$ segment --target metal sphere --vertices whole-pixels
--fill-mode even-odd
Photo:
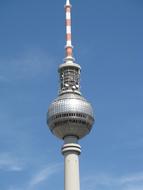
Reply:
[[[90,104],[80,95],[73,93],[66,93],[61,95],[56,99],[54,101],[50,106],[48,110],[47,121],[49,127],[52,133],[61,139],[64,139],[64,137],[69,136],[75,136],[79,139],[83,137],[89,133],[91,129],[94,122],[94,119],[93,110]]]

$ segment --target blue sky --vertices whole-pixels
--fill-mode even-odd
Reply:
[[[80,158],[81,190],[114,190],[143,190],[143,184],[143,75],[143,4],[142,0],[101,0],[79,1],[71,0],[73,7],[72,11],[73,25],[73,37],[74,53],[76,60],[82,67],[81,84],[83,95],[94,105],[96,116],[96,122],[91,133],[87,137],[80,141],[82,148],[82,154]],[[58,65],[63,62],[64,55],[65,35],[64,20],[65,16],[63,7],[66,1],[62,0],[12,0],[0,0],[0,125],[0,189],[5,190],[20,190],[63,189],[63,156],[59,153],[63,142],[52,135],[46,125],[46,113],[49,105],[54,98],[56,98],[58,90]]]

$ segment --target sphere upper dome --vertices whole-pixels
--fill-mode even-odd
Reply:
[[[89,133],[91,129],[94,122],[94,118],[93,111],[91,104],[84,98],[80,95],[73,93],[66,93],[61,95],[56,99],[53,101],[48,110],[47,121],[49,127],[53,134],[62,139],[67,136],[77,136],[79,139],[83,137]]]

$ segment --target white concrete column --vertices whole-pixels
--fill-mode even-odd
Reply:
[[[64,156],[64,186],[65,186],[64,190],[80,190],[80,183],[79,166],[79,155],[81,151],[81,146],[76,143],[77,139],[69,137],[68,139],[68,136],[65,140],[65,143],[63,147],[62,148],[62,152]]]

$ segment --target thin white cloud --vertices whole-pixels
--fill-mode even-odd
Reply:
[[[85,189],[92,190],[99,189],[104,189],[104,188],[108,190],[108,189],[125,190],[142,190],[143,188],[143,172],[139,173],[136,173],[128,175],[122,176],[115,176],[108,174],[98,174],[84,177],[83,181],[82,179],[82,184],[83,190],[87,190]]]
[[[27,183],[25,182],[19,186],[10,185],[8,189],[9,190],[33,190],[39,188],[37,187],[41,185],[45,182],[48,183],[48,179],[53,175],[59,172],[63,166],[63,164],[59,163],[55,163],[57,164],[53,164],[43,167],[45,168],[39,169],[35,174],[34,170],[33,173],[32,171],[33,175],[29,181]]]
[[[62,164],[53,164],[48,166],[47,166],[42,169],[35,174],[30,181],[28,186],[28,190],[30,190],[34,188],[36,186],[37,186],[45,181],[49,178],[54,174],[60,171],[61,169]]]
[[[23,169],[23,167],[19,160],[11,155],[10,153],[3,153],[1,154],[0,155],[0,170],[7,171],[16,171],[14,172],[18,171],[22,171]]]
[[[61,170],[63,166],[63,164],[59,163],[55,163],[54,165],[53,163],[49,165],[44,167],[44,168],[37,170],[36,174],[33,169],[32,171],[33,175],[29,180],[30,181],[23,181],[23,184],[20,185],[16,184],[9,184],[9,187],[7,187],[7,190],[30,190],[39,189],[41,184],[42,185],[45,181],[47,185],[48,181],[48,179]]]
[[[134,174],[127,176],[122,177],[120,181],[122,184],[131,183],[133,183],[142,181],[143,183],[143,173],[136,173],[138,174]]]

